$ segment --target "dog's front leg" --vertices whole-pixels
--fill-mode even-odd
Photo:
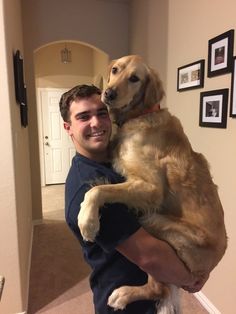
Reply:
[[[81,234],[84,240],[93,242],[97,233],[99,230],[100,225],[99,220],[99,207],[103,205],[104,204],[100,201],[99,203],[99,194],[100,196],[99,190],[101,186],[96,186],[89,190],[85,195],[84,200],[81,204],[80,207],[80,211],[78,217],[78,225],[80,229]]]
[[[161,203],[163,195],[162,186],[158,187],[147,183],[140,180],[136,180],[132,181],[127,181],[123,183],[116,184],[112,184],[95,186],[85,194],[84,200],[81,204],[80,211],[78,217],[78,223],[82,237],[88,241],[94,241],[96,235],[99,230],[99,208],[103,206],[105,202],[106,203],[123,203],[130,207],[135,208],[146,209],[157,208],[160,203]]]

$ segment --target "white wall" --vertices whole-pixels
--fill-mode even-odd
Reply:
[[[236,5],[235,0],[227,0],[223,3],[219,0],[212,1],[208,0],[191,1],[187,0],[149,0],[145,1],[139,0],[132,0],[132,6],[133,26],[130,33],[131,47],[131,53],[140,53],[145,57],[149,64],[154,64],[155,69],[159,72],[166,88],[166,104],[172,113],[178,116],[182,122],[186,133],[189,137],[194,149],[205,154],[210,163],[213,178],[219,187],[219,192],[225,212],[225,219],[229,240],[229,246],[223,259],[217,267],[211,274],[210,278],[204,287],[202,291],[212,304],[223,314],[235,314],[235,297],[234,288],[236,277],[236,234],[235,230],[236,216],[235,208],[236,200],[235,188],[236,184],[236,167],[235,163],[236,149],[235,141],[236,127],[236,119],[228,118],[227,129],[203,128],[198,126],[200,92],[223,88],[230,88],[232,75],[228,74],[212,78],[205,77],[205,88],[178,93],[176,89],[177,85],[177,68],[198,60],[204,58],[207,66],[208,40],[232,28],[236,30],[236,21],[235,17]],[[140,36],[137,25],[144,19],[145,23]],[[164,41],[158,40],[164,36]],[[233,51],[236,55],[236,47]]]

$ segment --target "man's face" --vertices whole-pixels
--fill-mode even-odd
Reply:
[[[91,159],[99,161],[106,159],[107,153],[107,147],[110,139],[111,133],[111,121],[106,107],[101,101],[101,96],[96,94],[86,98],[82,99],[78,99],[72,102],[70,108],[70,123],[66,122],[64,123],[64,127],[68,133],[71,137],[75,145],[77,151],[81,154]]]

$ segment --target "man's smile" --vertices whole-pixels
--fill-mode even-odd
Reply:
[[[104,135],[106,132],[105,130],[101,130],[103,131],[98,131],[90,133],[88,136],[89,137],[96,137],[94,138],[99,137],[100,137]]]

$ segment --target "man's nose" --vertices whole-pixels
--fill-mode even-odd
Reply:
[[[91,126],[96,126],[100,124],[100,120],[98,116],[97,115],[93,115],[90,120],[90,121]]]

